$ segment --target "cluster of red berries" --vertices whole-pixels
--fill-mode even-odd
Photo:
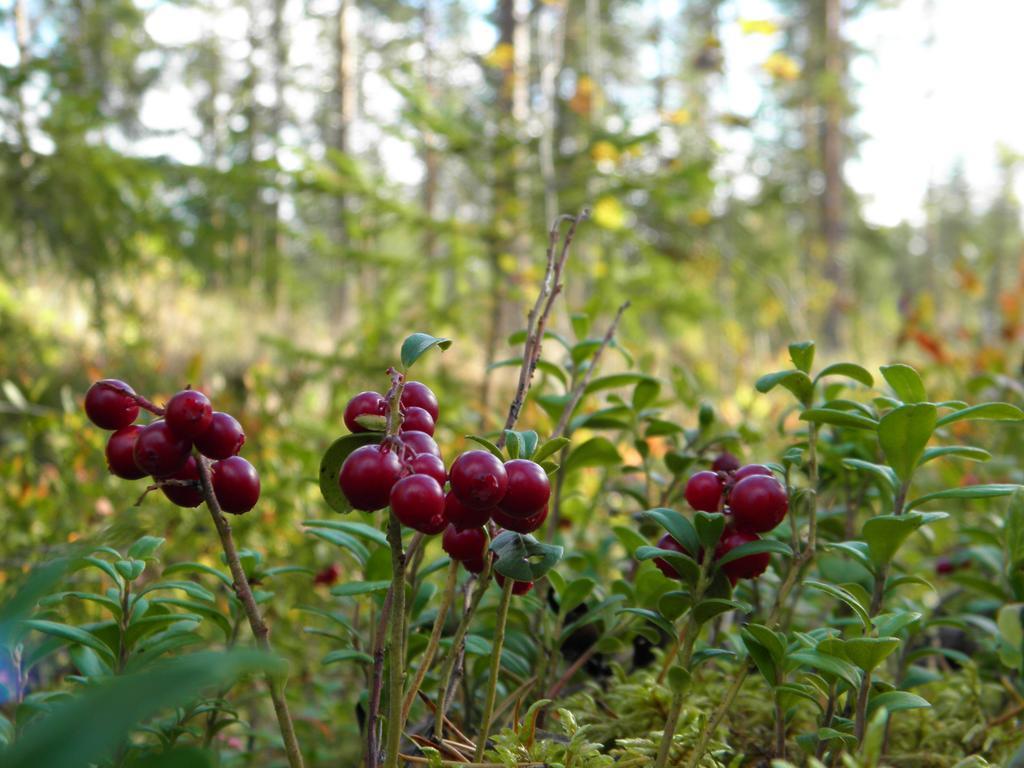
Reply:
[[[501,460],[486,450],[470,450],[459,455],[447,470],[432,436],[439,412],[438,400],[428,387],[418,381],[407,381],[400,396],[401,422],[397,436],[352,451],[342,465],[338,480],[341,490],[355,510],[371,511],[388,506],[402,524],[430,536],[443,532],[442,545],[447,554],[475,574],[483,570],[489,542],[486,525],[492,520],[504,529],[527,534],[539,528],[547,518],[551,483],[540,464],[526,459]],[[390,415],[387,398],[376,392],[363,392],[350,399],[343,419],[352,432],[368,432],[375,423],[384,424]],[[515,588],[528,592],[529,586]]]
[[[260,496],[259,474],[249,462],[237,455],[246,439],[239,422],[229,414],[213,410],[209,399],[197,390],[186,389],[175,394],[162,409],[149,403],[124,382],[116,379],[103,379],[92,384],[85,397],[85,411],[90,420],[99,427],[113,431],[106,446],[106,457],[110,473],[125,479],[138,479],[151,475],[168,499],[181,507],[198,507],[204,499],[200,489],[198,459],[193,453],[193,446],[203,456],[214,461],[210,468],[213,489],[222,511],[241,515],[254,507]],[[141,406],[163,417],[144,425],[135,424]]]
[[[758,534],[771,531],[781,523],[788,511],[788,496],[785,487],[767,466],[756,464],[742,465],[730,454],[726,453],[716,459],[711,470],[699,471],[689,478],[684,493],[686,500],[694,510],[709,512],[722,512],[726,515],[727,525],[715,549],[714,556],[717,560],[741,545],[760,540]],[[746,556],[725,564],[722,569],[734,584],[741,579],[753,579],[764,573],[771,561],[768,552]],[[658,543],[658,547],[693,555],[667,533]],[[667,577],[678,578],[678,572],[662,559],[657,559],[656,564]]]

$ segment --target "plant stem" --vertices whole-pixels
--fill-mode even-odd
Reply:
[[[448,569],[446,586],[428,644],[416,676],[405,696],[401,716],[402,724],[406,722],[417,694],[430,667],[437,650],[448,612],[453,599],[456,586],[459,565],[458,561],[452,560]]]
[[[488,691],[485,706],[482,717],[480,732],[477,738],[476,750],[474,759],[478,762],[482,761],[486,749],[496,697],[501,665],[501,656],[512,593],[515,583],[511,578],[506,578],[504,583],[496,620],[495,636],[492,644],[490,676]]]
[[[404,659],[400,657],[403,646],[403,618],[405,607],[405,555],[402,548],[401,525],[393,513],[389,511],[388,541],[391,547],[393,576],[392,581],[392,598],[389,617],[390,635],[387,651],[388,663],[388,693],[385,750],[385,768],[397,768],[398,764],[402,725],[400,716],[404,678]]]
[[[234,589],[242,605],[259,649],[269,652],[273,651],[269,639],[269,629],[262,616],[248,580],[240,561],[230,525],[223,513],[212,487],[209,460],[197,454],[196,459],[203,496],[218,533],[233,580]],[[284,692],[284,681],[268,673],[266,679],[290,768],[303,768],[303,760]]]
[[[774,697],[775,737],[775,757],[785,761],[786,758],[786,728],[781,698],[777,690]]]

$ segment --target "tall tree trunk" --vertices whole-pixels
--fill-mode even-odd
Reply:
[[[335,121],[328,121],[334,128],[333,135],[326,142],[341,155],[350,155],[351,132],[358,111],[357,42],[356,0],[339,0],[336,18],[335,53],[336,64],[335,81],[336,112]],[[339,250],[339,260],[342,256],[350,241],[347,223],[349,201],[343,191],[338,193],[334,201],[334,238]],[[353,287],[345,277],[341,277],[342,282],[337,288],[335,313],[343,315],[350,313],[353,309],[349,300]],[[338,270],[340,276],[348,273],[344,270]]]
[[[824,0],[824,71],[828,84],[821,135],[822,168],[824,176],[824,188],[821,200],[821,233],[825,246],[824,276],[836,289],[826,315],[823,330],[826,343],[834,349],[840,341],[840,326],[846,289],[841,250],[845,233],[844,229],[843,126],[843,98],[842,85],[845,79],[845,62],[841,32],[842,0]]]
[[[284,16],[286,0],[274,0],[271,36],[274,46],[274,61],[273,82],[275,94],[274,106],[271,113],[269,132],[270,139],[275,147],[279,147],[281,142],[281,134],[285,121],[285,74],[288,70],[289,46],[285,31]],[[283,228],[281,222],[281,203],[282,187],[280,173],[273,176],[273,202],[269,205],[268,237],[264,267],[264,280],[266,289],[272,302],[276,304],[279,296],[280,277],[284,248]]]

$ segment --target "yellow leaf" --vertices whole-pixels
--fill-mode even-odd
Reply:
[[[684,108],[666,113],[665,120],[669,123],[676,125],[686,125],[692,122],[692,114],[690,110]]]
[[[688,214],[688,220],[695,226],[706,226],[711,220],[711,214],[707,209],[702,207],[693,211]]]
[[[594,161],[599,162],[605,161],[614,163],[619,159],[620,153],[617,147],[609,141],[602,140],[594,143],[591,149],[591,156]]]
[[[599,226],[611,230],[616,230],[620,229],[625,225],[626,213],[621,203],[615,198],[610,196],[606,196],[599,199],[594,206],[592,213],[592,218]]]
[[[484,57],[484,63],[488,66],[500,69],[507,69],[512,66],[514,58],[514,46],[508,43],[499,43],[495,48]]]
[[[751,35],[755,34],[770,35],[775,33],[780,29],[776,22],[765,19],[740,19],[739,22],[741,30],[744,34]]]
[[[763,65],[764,70],[777,79],[792,81],[797,79],[800,75],[801,70],[798,62],[793,58],[782,52],[775,52],[770,55]]]
[[[513,254],[505,252],[499,255],[498,260],[498,265],[502,271],[508,274],[513,274],[517,272],[518,263],[516,258]]]

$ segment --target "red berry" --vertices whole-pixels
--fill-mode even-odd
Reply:
[[[941,557],[936,561],[935,570],[938,575],[947,575],[956,571],[956,566],[949,557]]]
[[[482,556],[461,562],[463,566],[469,573],[479,574],[483,572],[485,565],[485,558]]]
[[[775,528],[784,518],[788,509],[788,500],[785,487],[777,478],[758,474],[743,478],[730,490],[729,501],[735,526],[739,530],[751,533],[767,532]]]
[[[481,510],[474,510],[462,504],[453,492],[446,494],[444,513],[446,520],[459,530],[484,526],[491,518],[493,509]]]
[[[168,426],[164,420],[157,420],[143,427],[137,437],[134,449],[135,462],[144,472],[157,478],[166,477],[178,471],[185,465],[191,449],[191,442],[176,435]]]
[[[471,450],[460,455],[451,466],[450,479],[452,490],[466,507],[480,510],[492,508],[502,500],[508,487],[508,477],[504,464],[496,457],[486,450]]]
[[[504,463],[508,479],[507,491],[498,506],[509,515],[519,517],[529,517],[546,505],[550,496],[550,482],[546,473],[540,465],[533,461],[522,459],[514,459]]]
[[[161,489],[164,495],[173,503],[181,507],[192,508],[198,507],[203,502],[204,498],[199,485],[199,475],[196,461],[193,456],[189,456],[183,468],[166,479],[170,480],[190,481],[195,484],[189,486],[175,485],[162,485]]]
[[[712,471],[719,472],[732,472],[740,468],[740,462],[734,455],[728,452],[722,452],[714,461],[711,467]]]
[[[345,459],[339,474],[339,486],[349,502],[356,510],[371,511],[388,506],[391,489],[402,476],[402,465],[395,453],[378,445],[367,445],[356,449]]]
[[[408,381],[404,386],[400,400],[400,404],[406,408],[417,407],[425,409],[435,424],[438,420],[439,410],[438,400],[432,391],[425,385],[416,381]]]
[[[409,430],[411,431],[401,432],[399,436],[400,440],[416,454],[428,453],[440,457],[441,453],[436,441],[427,433],[416,430]]]
[[[428,475],[434,478],[443,488],[447,480],[447,472],[441,458],[431,453],[421,453],[416,455],[411,464],[412,469],[414,473]]]
[[[442,538],[442,548],[452,559],[464,562],[484,558],[488,545],[488,537],[484,528],[469,528],[461,530],[452,525],[448,525],[445,529]]]
[[[371,391],[364,391],[354,396],[347,404],[344,413],[344,422],[347,428],[353,433],[372,431],[367,427],[360,424],[355,420],[361,416],[385,416],[386,400],[381,394]]]
[[[685,497],[690,506],[697,511],[715,512],[719,510],[723,487],[723,483],[716,473],[707,470],[698,472],[689,478],[685,490]]]
[[[746,556],[725,564],[722,568],[734,585],[741,578],[751,579],[756,578],[765,572],[770,562],[770,553],[761,553]],[[719,559],[732,550],[744,544],[760,540],[757,534],[738,531],[725,532],[715,550],[715,558]]]
[[[678,552],[693,557],[691,553],[670,535],[666,533],[657,543],[657,548]],[[680,578],[679,574],[673,566],[666,560],[662,558],[656,558],[652,561],[664,575],[669,578]]]
[[[245,435],[238,421],[227,413],[213,411],[209,427],[195,439],[195,446],[206,457],[216,460],[222,460],[238,454],[245,441]]]
[[[183,438],[194,439],[207,430],[212,422],[212,408],[209,400],[203,393],[193,390],[184,390],[174,395],[168,402],[165,409],[165,419],[168,425],[174,433]]]
[[[84,404],[87,416],[96,426],[109,430],[117,430],[132,424],[138,416],[139,407],[134,398],[135,391],[124,382],[116,379],[103,379],[92,384],[86,394]]]
[[[415,530],[425,532],[435,530],[439,520],[443,518],[445,498],[442,488],[434,478],[424,474],[413,474],[399,480],[392,488],[390,494],[390,506],[392,511],[402,524]]]
[[[223,511],[234,514],[242,514],[252,509],[258,501],[260,494],[260,480],[256,470],[245,458],[233,456],[212,464],[213,488],[217,499]]]
[[[524,518],[517,517],[509,515],[499,508],[492,509],[492,517],[496,523],[505,529],[524,534],[536,531],[545,521],[548,515],[549,509],[547,504],[532,516]]]
[[[534,585],[534,581],[514,581],[511,594],[519,596],[524,595],[531,591]],[[498,573],[496,576],[496,581],[499,587],[504,588],[506,580],[502,574]]]
[[[415,431],[421,431],[428,435],[433,436],[435,429],[435,424],[430,414],[424,409],[416,406],[406,407],[403,416],[403,420],[400,432]]]
[[[119,429],[109,437],[105,452],[109,471],[116,476],[126,479],[138,479],[146,476],[146,472],[137,466],[134,456],[134,449],[138,435],[142,431],[142,427],[137,425],[129,425]]]
[[[330,586],[337,582],[340,574],[340,570],[337,564],[333,563],[316,573],[314,577],[314,584]]]
[[[735,473],[733,478],[734,484],[747,477],[760,475],[765,476],[774,477],[772,470],[766,466],[759,464],[750,464],[739,468]]]

